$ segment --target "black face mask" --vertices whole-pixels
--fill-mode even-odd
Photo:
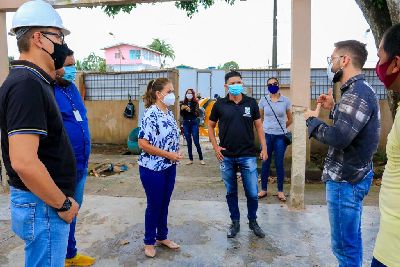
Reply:
[[[48,36],[42,35],[46,38],[51,42],[53,43],[54,47],[54,51],[53,53],[49,53],[48,51],[43,48],[42,49],[50,55],[54,61],[54,65],[56,70],[60,69],[63,67],[64,63],[69,51],[69,49],[66,43],[65,43],[61,45],[52,41],[52,40],[47,37]]]
[[[343,69],[339,69],[335,74],[332,80],[333,83],[339,82],[341,79],[343,75]]]

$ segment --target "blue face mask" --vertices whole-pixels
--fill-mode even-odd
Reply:
[[[237,96],[243,92],[243,85],[241,84],[233,84],[228,86],[229,92],[230,93],[235,96]]]
[[[65,67],[64,68],[64,73],[65,71],[63,78],[65,80],[71,82],[75,81],[76,77],[76,72],[77,74],[76,67],[77,66],[67,66]]]
[[[277,85],[269,85],[268,87],[268,91],[272,94],[276,94],[279,90],[279,86]]]

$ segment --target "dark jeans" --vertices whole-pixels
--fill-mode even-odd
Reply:
[[[369,192],[373,177],[373,171],[370,171],[363,180],[354,185],[347,182],[336,182],[329,179],[326,183],[326,197],[331,229],[331,242],[332,250],[338,261],[340,267],[354,266],[357,267],[362,266],[363,253],[363,249],[361,227],[361,223],[363,204],[363,199]]]
[[[147,201],[147,206],[145,214],[145,236],[144,241],[145,245],[154,245],[156,240],[163,240],[167,239],[168,231],[167,223],[168,211],[171,196],[174,188],[176,173],[176,165],[173,165],[162,171],[154,171],[139,165],[139,170],[140,178],[146,193]]]
[[[261,181],[262,190],[267,191],[268,185],[268,178],[270,174],[270,167],[272,159],[272,154],[274,154],[274,159],[276,170],[277,176],[277,180],[278,192],[283,192],[283,185],[285,173],[284,168],[284,159],[286,148],[287,147],[284,140],[285,134],[279,135],[265,134],[267,146],[268,159],[262,162]]]
[[[81,208],[82,205],[84,190],[85,185],[88,171],[87,167],[86,169],[79,171],[77,171],[77,179],[75,189],[74,198]],[[75,218],[70,225],[70,229],[69,234],[67,251],[66,258],[69,259],[75,257],[77,253],[75,234],[75,231],[77,218]]]
[[[249,220],[255,220],[257,217],[258,202],[257,189],[258,178],[257,169],[256,157],[224,157],[223,161],[220,164],[220,168],[223,181],[224,181],[227,192],[226,198],[231,216],[230,216],[232,220],[240,220],[240,215],[238,203],[238,188],[236,173],[237,170],[240,169],[244,189],[247,200],[248,216],[247,216]]]
[[[387,267],[387,266],[379,261],[374,257],[373,258],[371,263],[371,267]]]
[[[188,151],[189,159],[193,161],[192,146],[192,138],[193,136],[193,141],[196,147],[199,157],[200,160],[203,160],[203,157],[201,148],[199,140],[199,124],[198,120],[184,120],[183,122],[183,126],[185,138],[187,142]]]

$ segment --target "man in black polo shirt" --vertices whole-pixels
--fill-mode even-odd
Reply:
[[[240,214],[238,204],[237,182],[236,171],[240,170],[247,200],[249,227],[259,237],[265,237],[264,233],[257,223],[258,195],[257,197],[258,180],[256,156],[256,150],[254,142],[254,137],[253,126],[255,126],[262,146],[261,156],[263,160],[267,160],[267,148],[258,106],[256,100],[243,94],[243,85],[242,78],[239,72],[231,71],[225,75],[225,87],[229,92],[225,98],[219,98],[213,107],[210,115],[208,127],[209,137],[215,151],[217,159],[220,161],[221,174],[227,190],[226,196],[232,222],[227,235],[228,238],[234,238],[240,230]],[[214,130],[218,121],[219,125],[219,133],[220,143],[218,146],[215,136]]]
[[[69,229],[69,224],[77,214],[79,207],[73,198],[76,175],[76,165],[71,145],[64,129],[61,115],[55,100],[52,86],[56,69],[63,65],[66,55],[66,46],[64,42],[64,35],[69,33],[64,27],[58,13],[47,2],[35,0],[25,3],[17,11],[14,16],[11,32],[16,35],[18,47],[20,52],[20,59],[11,63],[10,73],[0,89],[0,112],[1,146],[4,163],[9,177],[10,194],[11,225],[13,230],[25,243],[25,266],[63,266],[66,252]]]

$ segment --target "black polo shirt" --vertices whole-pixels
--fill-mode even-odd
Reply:
[[[8,137],[17,134],[36,134],[40,136],[38,151],[38,156],[49,172],[56,185],[68,196],[73,196],[76,179],[76,164],[72,148],[63,126],[62,117],[55,100],[51,77],[39,67],[27,61],[13,61],[11,71],[3,84],[0,88],[0,114],[1,144],[3,160],[9,177],[9,184],[16,188],[29,191],[23,183],[16,172],[12,168],[9,155],[9,144]]]
[[[218,122],[220,143],[220,146],[227,149],[221,152],[224,156],[233,157],[252,156],[256,156],[257,153],[254,142],[254,130],[253,132],[254,121],[260,119],[259,107],[255,99],[242,94],[242,100],[237,104],[233,101],[229,99],[229,94],[224,98],[219,98],[214,105],[209,118],[211,121]]]

